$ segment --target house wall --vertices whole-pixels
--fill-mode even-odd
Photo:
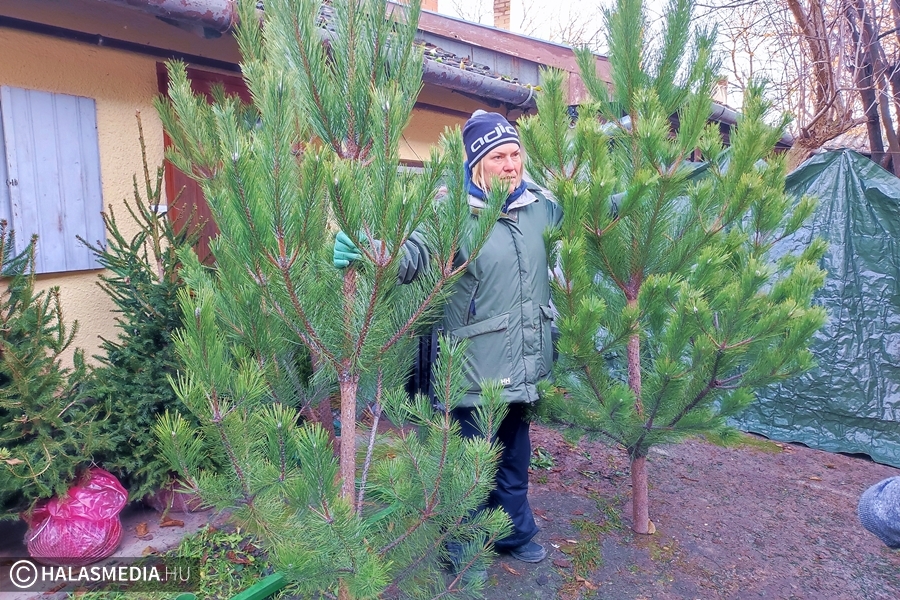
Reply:
[[[123,230],[127,231],[123,198],[132,196],[132,175],[142,168],[135,113],[141,111],[150,167],[160,164],[163,158],[162,128],[153,108],[152,99],[157,92],[156,62],[153,58],[0,28],[0,84],[31,89],[89,97],[96,100],[97,119],[104,207],[113,209],[123,223]],[[41,288],[60,285],[66,320],[79,320],[80,331],[72,346],[84,348],[89,356],[97,352],[101,336],[111,338],[116,334],[111,312],[112,304],[96,285],[100,270],[38,276]]]
[[[457,126],[461,128],[472,113],[477,109],[490,110],[499,110],[505,114],[502,109],[496,109],[460,94],[432,85],[426,84],[420,93],[409,124],[404,133],[401,143],[400,152],[403,159],[415,162],[428,159],[432,146],[438,142],[445,128]]]

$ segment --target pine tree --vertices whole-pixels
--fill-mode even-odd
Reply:
[[[649,518],[646,458],[650,447],[698,435],[726,443],[736,437],[725,421],[753,401],[754,389],[807,370],[813,362],[806,345],[825,319],[823,308],[811,306],[812,295],[823,283],[824,273],[817,266],[825,245],[820,239],[805,246],[789,238],[813,210],[811,199],[795,200],[784,193],[785,162],[772,151],[788,120],[782,118],[774,128],[764,123],[768,107],[759,84],[749,88],[742,114],[726,149],[717,125],[706,123],[712,109],[709,94],[717,72],[713,54],[714,32],[690,32],[691,0],[671,0],[660,42],[654,48],[646,38],[647,27],[640,0],[620,0],[607,17],[611,90],[596,76],[593,55],[579,52],[579,66],[593,100],[578,108],[578,122],[571,126],[559,74],[547,74],[537,116],[524,122],[521,134],[529,156],[529,172],[555,193],[566,213],[560,233],[548,241],[555,250],[558,269],[553,291],[560,332],[556,388],[547,386],[546,415],[571,427],[574,438],[586,432],[626,447],[631,463],[633,527],[637,533],[651,533],[655,528]],[[699,170],[687,161],[699,149],[707,166]],[[673,134],[670,116],[677,116],[678,129]]]
[[[185,370],[174,383],[180,399],[203,424],[198,431],[177,415],[165,415],[156,428],[168,460],[207,501],[232,513],[261,536],[282,569],[307,593],[335,589],[339,598],[432,597],[445,591],[436,570],[447,557],[445,542],[450,538],[467,548],[462,567],[481,561],[492,541],[504,533],[508,518],[500,511],[475,512],[492,487],[497,450],[488,442],[503,410],[498,388],[488,393],[483,440],[461,441],[449,411],[462,395],[459,348],[446,343],[436,369],[441,379],[437,395],[446,408],[434,412],[427,397],[407,398],[404,388],[419,330],[435,318],[454,280],[467,266],[453,262],[462,242],[476,254],[499,213],[499,194],[480,218],[472,219],[463,182],[463,153],[459,130],[447,136],[419,174],[400,167],[399,143],[421,86],[422,54],[414,43],[419,6],[400,7],[377,0],[349,1],[269,0],[260,27],[254,1],[242,1],[239,37],[243,75],[254,101],[251,106],[220,93],[211,105],[191,93],[183,65],[169,64],[171,101],[157,106],[174,146],[168,158],[200,183],[220,233],[211,246],[217,265],[209,272],[190,253],[181,252],[187,289],[179,294],[185,323],[175,342]],[[340,389],[341,435],[339,462],[321,427],[300,422],[297,408],[315,390],[332,384]],[[414,236],[427,240],[431,253],[413,283],[397,284],[404,243]],[[363,256],[341,271],[332,264],[336,229],[346,232]],[[315,371],[307,381],[282,354],[305,348]],[[358,448],[357,419],[362,408],[371,422],[366,443]],[[214,472],[197,468],[197,461],[210,454],[227,467]],[[383,414],[402,429],[383,438],[376,433]],[[458,576],[450,584],[452,590],[479,585]],[[253,340],[263,337],[269,350],[261,352]],[[447,187],[440,200],[434,200],[440,183]]]
[[[62,367],[60,356],[69,348],[77,331],[77,323],[67,326],[63,319],[59,289],[54,287],[42,292],[37,291],[34,271],[37,236],[33,237],[27,247],[19,254],[15,253],[14,235],[5,221],[0,221],[0,257],[2,261],[1,274],[6,287],[0,299],[0,466],[0,518],[18,518],[20,511],[30,511],[37,500],[55,495],[64,495],[81,470],[90,466],[92,456],[100,447],[101,437],[95,437],[96,406],[83,402],[78,392],[86,372],[82,351],[75,351],[73,368]]]

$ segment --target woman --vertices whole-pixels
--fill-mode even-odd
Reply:
[[[563,212],[544,190],[528,187],[523,180],[523,158],[518,133],[502,115],[478,110],[469,119],[463,129],[469,202],[474,214],[485,205],[487,194],[495,184],[507,186],[509,193],[497,222],[480,252],[457,281],[445,309],[442,324],[445,334],[469,340],[465,371],[468,384],[466,395],[453,411],[464,437],[480,436],[472,415],[480,400],[482,380],[500,381],[503,397],[509,404],[509,411],[498,430],[496,440],[503,446],[494,489],[486,506],[503,508],[512,521],[513,533],[495,544],[495,549],[526,562],[539,562],[547,556],[545,548],[531,540],[538,531],[527,497],[531,448],[526,406],[537,400],[537,382],[549,374],[552,362],[551,317],[548,261],[543,231],[559,224]],[[401,283],[411,282],[426,265],[429,252],[416,235],[404,245],[406,252],[399,269]],[[346,236],[339,232],[334,249],[334,266],[343,267],[361,256]],[[468,249],[462,248],[456,257],[460,264],[468,258]]]

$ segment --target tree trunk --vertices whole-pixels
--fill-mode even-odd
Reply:
[[[897,161],[891,166],[891,158],[900,152],[900,144],[890,115],[889,100],[890,93],[888,89],[887,78],[888,69],[886,60],[872,16],[867,9],[864,0],[856,0],[856,9],[861,31],[862,49],[866,54],[867,62],[870,66],[872,77],[872,87],[877,97],[877,104],[880,111],[880,123],[883,135],[887,142],[888,151],[881,163],[884,168],[893,171],[896,176],[900,171]]]
[[[856,63],[854,67],[855,78],[866,121],[867,132],[872,160],[880,164],[884,161],[885,157],[879,114],[879,109],[873,79],[873,71],[874,65],[870,63],[868,50],[864,38],[864,26],[857,20],[860,16],[852,2],[848,2],[845,7],[845,14],[849,26],[853,44],[856,48]]]
[[[340,377],[341,409],[341,422],[340,469],[342,497],[354,506],[356,490],[355,484],[356,470],[356,399],[359,380],[359,376],[351,373],[342,373]]]
[[[640,348],[640,334],[636,332],[629,337],[626,348],[628,380],[629,387],[635,395],[635,407],[638,415],[643,416],[643,408],[641,396],[641,390],[642,386],[641,379]],[[633,298],[628,298],[627,305],[631,310],[637,307],[636,290]]]
[[[812,97],[814,113],[811,119],[805,119],[801,124],[800,138],[807,140],[805,146],[811,150],[818,148],[825,142],[846,130],[849,114],[846,108],[834,70],[834,54],[829,39],[828,28],[821,0],[809,0],[809,10],[798,0],[787,0],[788,7],[802,33],[802,38],[807,47],[812,71],[813,89]]]
[[[900,60],[897,60],[891,68],[889,77],[892,90],[892,96],[894,104],[894,113],[898,119],[898,129],[900,129]],[[895,40],[895,45],[900,45],[900,0],[891,0],[891,14],[894,28]],[[900,156],[895,156],[895,162],[900,162]]]
[[[646,465],[646,456],[632,456],[631,463],[632,497],[632,511],[633,529],[637,534],[649,534],[649,514],[648,481]],[[641,396],[642,382],[640,356],[640,334],[636,332],[629,337],[626,350],[629,387],[635,395],[635,409],[638,415],[643,417],[643,406]],[[632,291],[634,297],[629,297],[627,303],[630,308],[635,308],[637,304],[636,294],[637,284]]]
[[[642,534],[647,534],[651,533],[650,528],[649,509],[648,478],[646,462],[646,456],[632,457],[631,464],[632,500],[632,517],[633,523],[632,528],[635,533]]]
[[[346,581],[342,579],[339,580],[338,595],[338,600],[352,600],[352,596],[349,591]]]
[[[897,130],[900,130],[900,61],[894,66],[890,76],[890,85],[894,108],[894,114],[898,116]],[[900,177],[900,153],[895,153],[890,156],[893,162],[893,170],[894,174]]]

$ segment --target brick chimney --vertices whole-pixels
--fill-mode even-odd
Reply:
[[[511,26],[511,0],[493,0],[494,27],[509,30]]]
[[[728,77],[721,77],[713,84],[712,97],[713,101],[727,106],[728,84]]]
[[[438,0],[421,0],[421,9],[436,12],[438,11]],[[395,2],[402,4],[407,4],[410,2],[407,0],[392,0]]]

